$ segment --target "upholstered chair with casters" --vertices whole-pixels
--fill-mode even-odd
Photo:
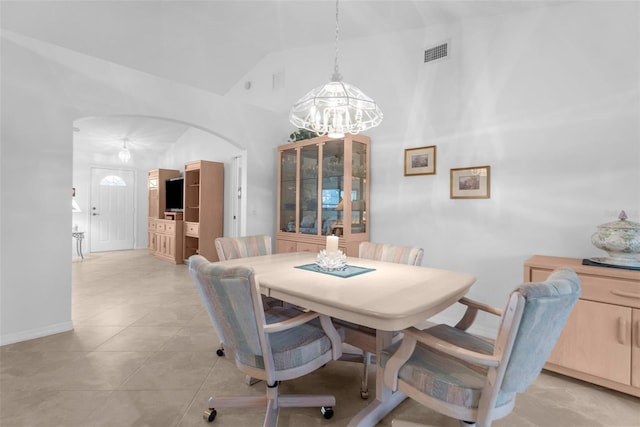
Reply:
[[[270,235],[256,235],[254,236],[247,236],[234,238],[230,237],[219,237],[215,239],[214,244],[220,261],[257,256],[268,255],[272,254],[272,240]]]
[[[217,408],[230,407],[250,407],[263,406],[267,409],[263,426],[276,426],[279,407],[295,407],[318,406],[326,419],[331,418],[336,397],[328,395],[279,395],[278,388],[279,382],[298,378],[308,374],[341,356],[342,342],[342,331],[336,330],[329,317],[312,312],[304,312],[288,307],[267,308],[263,306],[259,287],[255,280],[253,270],[246,267],[226,267],[217,263],[210,263],[197,254],[189,258],[189,270],[214,325],[219,331],[224,341],[228,356],[232,357],[238,369],[247,375],[267,382],[266,394],[262,396],[209,397],[209,410],[205,412],[205,420],[212,421],[217,416]]]
[[[219,237],[215,239],[214,244],[220,261],[257,256],[268,255],[272,255],[272,240],[270,235],[254,235],[234,238],[232,237]],[[264,305],[269,307],[275,305],[283,305],[282,302],[274,298],[262,296]],[[224,343],[221,341],[221,345],[217,352],[219,356],[224,355]]]
[[[460,426],[490,427],[492,421],[506,416],[513,410],[517,393],[522,393],[537,378],[556,342],[580,294],[581,288],[580,282],[574,270],[566,268],[554,271],[545,282],[523,284],[512,292],[504,310],[492,309],[491,313],[501,313],[501,322],[495,342],[476,337],[458,328],[440,324],[424,330],[413,328],[404,329],[402,340],[384,349],[379,362],[383,370],[384,385],[394,392],[401,392],[427,407],[447,416],[460,420]]]
[[[344,352],[342,360],[354,361],[363,363],[363,368],[360,393],[362,398],[365,399],[369,397],[368,384],[368,375],[369,367],[376,352],[376,330],[371,328],[336,319],[333,321],[345,329],[345,343],[362,350],[362,354],[349,353]],[[402,264],[417,265],[421,265],[424,252],[422,248],[387,244],[383,244],[368,242],[361,242],[359,246],[359,258],[369,259]]]

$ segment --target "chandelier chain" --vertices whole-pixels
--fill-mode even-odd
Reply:
[[[339,72],[338,62],[339,46],[339,0],[336,0],[336,7],[335,18],[336,22],[335,35],[335,46],[334,69],[334,73],[332,77],[332,81],[341,81],[342,77]]]

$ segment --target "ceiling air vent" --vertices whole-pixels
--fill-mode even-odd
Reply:
[[[447,58],[448,54],[448,43],[445,42],[436,46],[429,48],[424,51],[424,63],[429,63],[434,61],[443,59]]]

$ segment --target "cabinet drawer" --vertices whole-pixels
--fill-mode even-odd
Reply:
[[[640,308],[640,283],[621,279],[605,278],[579,274],[582,285],[582,292],[580,298],[582,299],[608,303],[635,308]]]
[[[283,240],[277,239],[276,242],[276,253],[287,253],[296,252],[297,248],[297,246],[296,242],[287,240]]]
[[[174,234],[176,228],[175,223],[171,222],[167,223],[165,223],[165,232]]]
[[[199,237],[199,223],[191,222],[185,222],[185,235],[195,237]]]
[[[579,273],[582,289],[580,299],[607,303],[636,308],[640,308],[640,282],[631,279],[607,277],[585,273]],[[552,271],[545,269],[533,268],[531,271],[531,281],[544,281]]]
[[[159,232],[164,232],[165,230],[165,223],[158,221],[156,224],[156,231]]]
[[[318,245],[314,244],[299,242],[297,244],[297,251],[300,252],[319,252],[319,248]]]
[[[155,231],[157,228],[157,222],[155,220],[151,220],[151,218],[148,222],[148,227],[149,231]]]

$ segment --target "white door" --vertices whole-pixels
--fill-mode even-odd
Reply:
[[[90,251],[95,252],[134,249],[134,234],[135,212],[134,208],[135,186],[135,176],[133,171],[129,170],[96,168],[91,168],[91,175],[90,232]]]

